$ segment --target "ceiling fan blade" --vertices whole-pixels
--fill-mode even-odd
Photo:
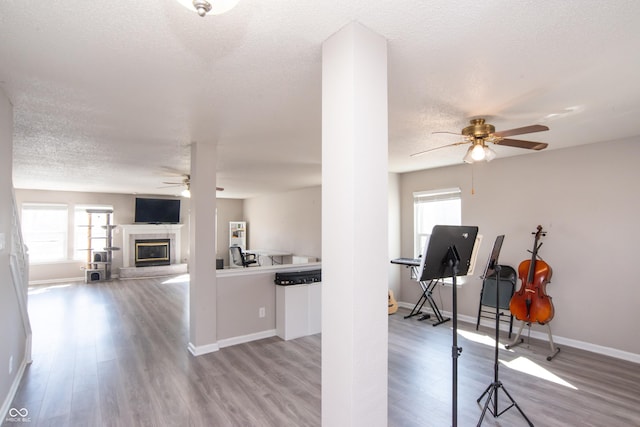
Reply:
[[[527,141],[522,140],[508,139],[502,139],[495,143],[497,145],[507,146],[528,149],[537,150],[541,150],[547,147],[548,145],[547,143]]]
[[[541,125],[532,125],[508,130],[494,132],[493,135],[499,137],[507,137],[511,136],[537,132],[550,130],[547,126]],[[507,144],[502,144],[505,145]]]
[[[159,189],[170,188],[181,187],[185,185],[183,184],[180,184],[176,185],[171,185],[158,187]],[[216,191],[224,191],[224,188],[222,187],[216,187]]]
[[[437,150],[445,148],[459,145],[466,144],[469,142],[467,141],[462,141],[460,142],[459,142],[442,146],[426,150],[421,152],[415,153],[410,155],[410,157],[415,157]]]
[[[432,132],[432,134],[450,134],[459,136],[463,136],[461,134],[457,132],[441,131],[434,131],[436,132]]]
[[[173,175],[185,176],[189,176],[189,172],[186,172],[182,170],[169,166],[160,166],[160,168],[164,170],[164,171]]]

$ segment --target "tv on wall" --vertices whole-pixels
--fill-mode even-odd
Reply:
[[[150,223],[154,224],[167,223],[180,223],[180,199],[165,199],[143,198],[136,198],[135,207],[135,214],[134,218],[135,223]]]

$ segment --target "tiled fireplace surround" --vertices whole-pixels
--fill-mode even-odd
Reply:
[[[122,243],[123,266],[120,270],[119,277],[125,278],[136,277],[144,277],[186,273],[187,271],[187,265],[181,263],[181,244],[180,240],[182,224],[126,224],[120,226],[123,232]],[[166,266],[155,266],[135,267],[135,239],[170,239],[170,254],[171,264]]]

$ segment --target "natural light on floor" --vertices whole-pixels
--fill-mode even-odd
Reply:
[[[502,363],[509,368],[553,382],[575,390],[578,388],[574,386],[551,372],[545,368],[526,358],[521,356],[511,361],[507,361],[501,360]]]
[[[525,357],[521,356],[511,361],[499,360],[503,365],[511,369],[521,372],[576,390],[577,388],[538,364]],[[495,339],[485,334],[481,334],[462,330],[458,330],[458,334],[471,341],[487,345],[493,347],[495,346]],[[513,353],[512,349],[506,349],[504,345],[500,343],[498,348]]]
[[[470,332],[471,331],[458,330],[458,334],[467,339],[471,341],[487,345],[492,347],[495,346],[495,338],[489,337],[488,335]],[[502,350],[507,350],[503,344],[499,343],[499,348]],[[513,351],[512,349],[507,351]]]
[[[184,275],[177,276],[167,280],[161,283],[166,284],[179,283],[188,282],[190,278],[189,274],[182,274]]]
[[[73,286],[70,284],[66,284],[62,285],[42,286],[30,287],[27,294],[32,295],[36,295],[44,293],[54,289],[64,288],[66,287]]]

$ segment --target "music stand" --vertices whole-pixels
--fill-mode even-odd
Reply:
[[[500,266],[498,264],[498,260],[501,249],[504,239],[504,235],[497,236],[489,258],[482,276],[483,280],[499,271]]]
[[[495,340],[494,363],[494,380],[485,390],[477,400],[478,405],[483,397],[487,394],[487,399],[484,405],[477,427],[480,427],[486,413],[487,409],[497,418],[509,409],[515,406],[527,422],[529,426],[533,427],[533,425],[506,389],[499,379],[498,369],[499,365],[498,357],[499,355],[499,331],[500,305],[499,292],[501,267],[498,263],[498,259],[502,244],[504,239],[504,235],[499,235],[496,239],[483,276],[483,280],[495,273],[496,280],[496,302],[495,325]],[[509,399],[511,403],[508,407],[499,412],[498,405],[498,389],[502,389],[505,394]],[[489,408],[490,402],[493,402],[493,407]]]
[[[451,277],[453,281],[452,290],[452,316],[453,320],[452,347],[452,426],[457,427],[457,360],[462,350],[457,344],[457,289],[456,277],[466,275],[470,265],[473,249],[478,231],[478,226],[460,226],[436,225],[433,229],[422,263],[422,268],[420,280],[442,279]]]

